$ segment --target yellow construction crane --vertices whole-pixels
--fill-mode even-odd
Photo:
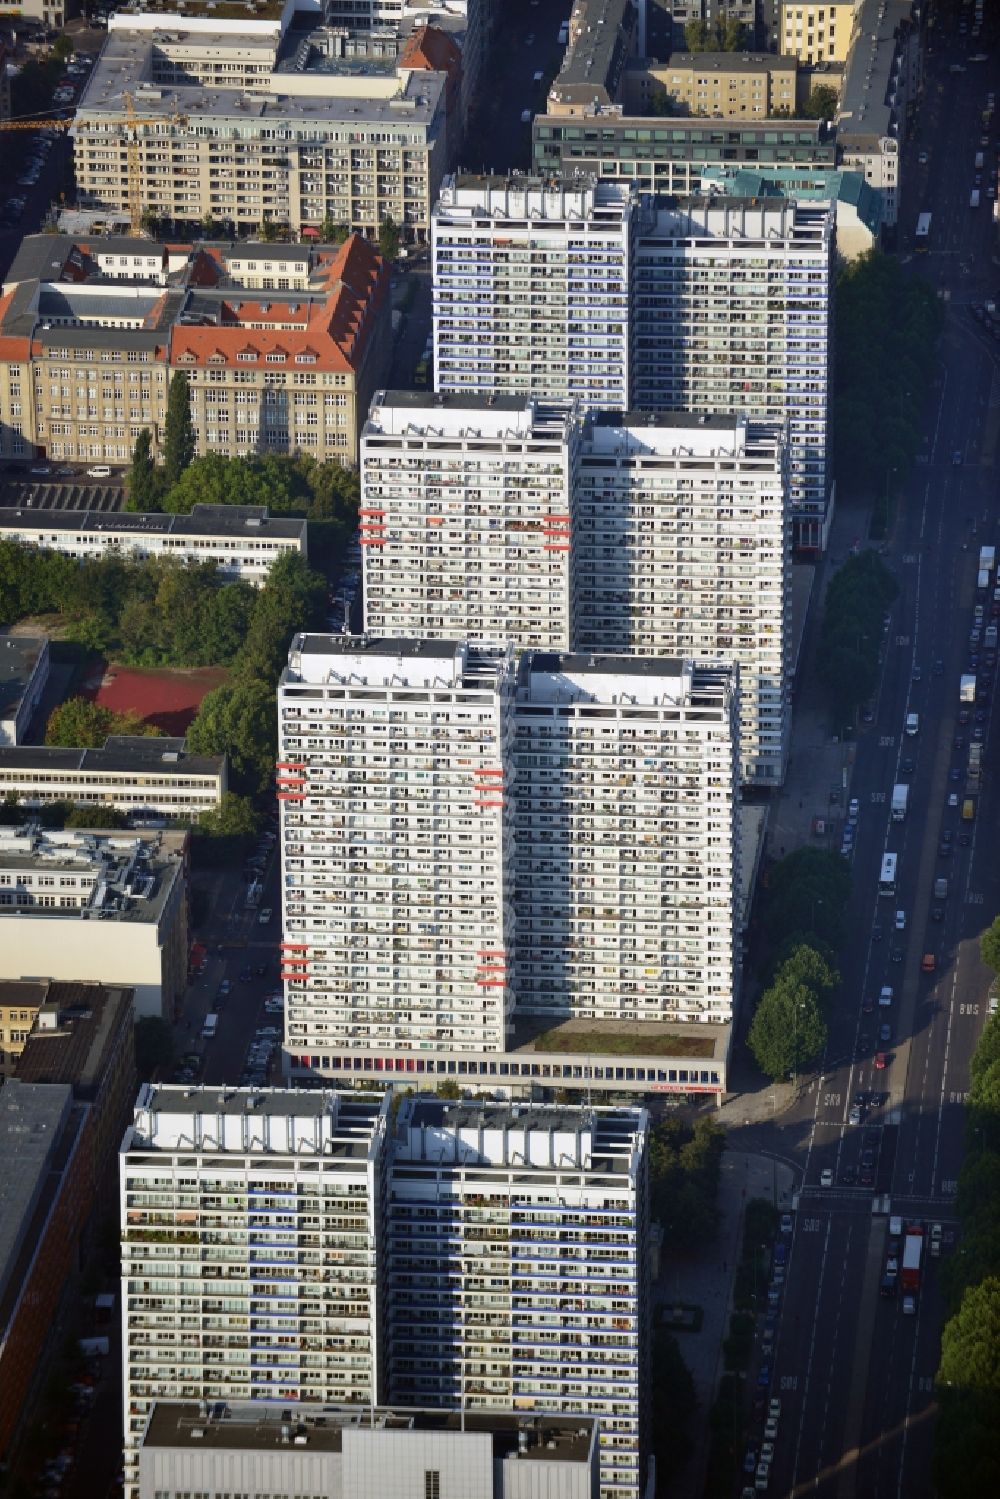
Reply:
[[[125,115],[124,125],[127,132],[127,167],[128,203],[131,233],[137,236],[141,230],[143,202],[141,162],[137,132],[138,128],[165,124],[186,124],[186,117],[178,113],[153,118],[141,117],[136,114],[133,96],[127,92],[123,92]],[[0,121],[0,131],[52,129],[67,130],[82,122],[77,115],[67,117],[12,120]],[[108,123],[108,116],[99,116],[102,123]]]

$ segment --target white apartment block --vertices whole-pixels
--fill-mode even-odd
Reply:
[[[56,551],[80,560],[96,560],[110,554],[140,560],[165,557],[181,564],[213,563],[222,582],[244,581],[262,587],[274,560],[288,552],[307,557],[307,521],[300,519],[270,518],[266,507],[252,506],[196,505],[190,514],[82,511],[60,508],[42,511],[18,508],[0,511],[0,538],[43,549]]]
[[[824,547],[831,515],[831,423],[834,206],[830,203],[712,198],[656,207],[645,218],[636,242],[634,272],[634,409],[643,411],[742,412],[753,418],[788,423],[790,497],[796,545],[813,550]]]
[[[573,505],[575,634],[578,649],[626,654],[734,661],[739,665],[740,701],[739,758],[742,781],[774,787],[783,780],[788,749],[791,588],[791,515],[788,503],[784,429],[777,423],[750,422],[743,416],[596,416],[587,419],[577,471]]]
[[[513,659],[511,649],[484,650],[452,642],[301,635],[294,638],[279,688],[278,797],[280,801],[284,928],[282,975],[286,981],[286,1047],[294,1060],[343,1048],[360,1051],[391,1047],[503,1050],[507,1036],[512,999],[507,967],[513,920],[506,884],[512,823],[508,784],[512,735]]]
[[[739,971],[736,945],[739,862],[737,684],[733,670],[660,656],[643,658],[526,653],[519,662],[516,701],[515,847],[516,861],[514,985],[518,1012],[636,1024],[667,1021],[725,1024],[732,1018]]]
[[[571,647],[571,504],[574,420],[571,411],[540,407],[533,397],[510,395],[427,395],[417,392],[377,392],[361,440],[361,543],[364,548],[364,621],[366,631],[385,636],[511,641],[516,648],[539,647],[567,650]]]
[[[389,1097],[312,1091],[254,1093],[244,1090],[143,1085],[120,1154],[124,1411],[126,1487],[137,1485],[138,1448],[154,1400],[313,1402],[368,1406],[376,1402],[383,1375],[381,1346],[382,1270],[378,1254],[383,1210],[383,1150]]]
[[[456,1104],[425,1097],[402,1102],[394,1135],[388,1218],[389,1254],[388,1305],[391,1398],[405,1404],[579,1414],[600,1419],[600,1499],[637,1499],[646,1492],[649,1378],[647,1116],[644,1110]]]
[[[638,200],[632,185],[519,177],[482,177],[459,175],[444,180],[432,217],[435,389],[444,392],[527,392],[547,399],[580,398],[587,406],[627,410],[631,401],[629,346],[631,242]]]

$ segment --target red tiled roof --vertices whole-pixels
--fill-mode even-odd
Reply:
[[[399,59],[399,67],[406,69],[438,71],[453,74],[461,67],[461,50],[449,35],[434,26],[426,25],[412,32]]]
[[[30,354],[30,339],[25,336],[5,335],[0,331],[0,360],[6,362],[26,361]],[[16,288],[4,296],[0,297],[0,330],[3,326],[3,322],[15,292]]]

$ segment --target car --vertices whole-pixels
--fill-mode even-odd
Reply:
[[[60,477],[64,478],[73,476],[75,471],[70,465],[63,465],[56,468],[55,473],[56,477]]]
[[[104,465],[97,465],[86,469],[87,476],[93,478],[109,478],[112,472],[111,467]]]
[[[752,1477],[756,1470],[758,1446],[757,1442],[752,1440],[748,1445],[743,1464],[743,1471]]]
[[[898,964],[902,962],[904,956],[903,949],[895,947],[891,950],[890,959],[893,964]]]
[[[948,794],[947,802],[948,808],[957,808],[959,799],[957,793],[952,792]]]
[[[784,1283],[785,1277],[785,1266],[775,1264],[772,1273],[772,1285],[776,1286],[780,1286]]]
[[[919,683],[922,679],[922,668],[918,665],[914,665],[912,669],[911,676],[912,682]]]
[[[949,845],[952,841],[954,835],[952,830],[947,829],[942,832],[942,842]]]
[[[868,1014],[874,1013],[876,1003],[874,997],[870,995],[866,995],[863,1000],[862,1005],[862,1014]]]
[[[31,476],[48,476],[52,473],[51,465],[42,463],[33,465],[28,469]]]
[[[904,910],[897,909],[895,913],[894,924],[897,931],[905,930],[906,924],[906,915]]]
[[[869,1100],[869,1096],[867,1092],[863,1090],[859,1090],[855,1092],[853,1102],[860,1107],[863,1108],[867,1106]]]
[[[915,1297],[911,1294],[907,1294],[903,1296],[902,1307],[902,1311],[903,1315],[910,1316],[915,1315],[916,1309],[916,1302]]]
[[[253,975],[252,969],[249,966],[242,968],[239,974],[239,981],[242,983],[247,983],[251,982]]]
[[[864,1057],[871,1046],[871,1038],[868,1033],[862,1032],[858,1037],[857,1042],[856,1053],[858,1057]]]
[[[987,715],[984,709],[977,709],[975,713],[975,720],[977,724],[981,724],[985,723]]]
[[[952,462],[953,466],[961,466],[963,462],[963,455],[961,450],[954,450],[952,456]]]
[[[934,676],[939,676],[943,675],[944,669],[944,664],[942,659],[936,659],[933,664],[932,671]]]
[[[960,709],[956,720],[960,725],[964,726],[969,724],[971,716],[969,709]]]
[[[874,1058],[874,1064],[875,1070],[882,1071],[887,1069],[887,1055],[882,1052],[877,1052]]]
[[[931,920],[935,922],[940,922],[943,920],[944,912],[943,908],[939,906],[936,906],[931,908]]]
[[[773,1286],[768,1289],[767,1296],[767,1303],[769,1307],[777,1308],[780,1305],[781,1293],[779,1288]]]
[[[899,1264],[898,1250],[894,1253],[890,1251],[887,1256],[885,1268],[885,1274],[888,1276],[897,1276]]]
[[[862,1120],[862,1112],[860,1106],[856,1104],[850,1108],[848,1118],[848,1123],[853,1126],[859,1125]]]
[[[525,45],[529,47],[533,46],[535,41],[535,37],[534,33],[527,33],[525,40]]]
[[[888,1043],[891,1039],[891,1027],[886,1023],[882,1023],[879,1028],[878,1038],[881,1043]]]
[[[862,721],[867,724],[871,724],[874,720],[874,711],[870,705],[865,705],[862,711]]]
[[[850,821],[857,821],[859,814],[859,800],[853,797],[848,804],[848,817]]]
[[[765,1360],[759,1365],[757,1376],[757,1384],[759,1388],[766,1388],[770,1385],[772,1376],[772,1368],[769,1360]]]
[[[773,1397],[769,1400],[768,1407],[768,1419],[779,1420],[782,1412],[782,1402],[780,1397]],[[765,1438],[771,1440],[774,1438],[765,1430]]]
[[[949,771],[949,781],[952,783],[957,783],[961,781],[963,775],[959,767],[952,767]]]
[[[880,942],[883,937],[883,932],[881,924],[877,921],[873,924],[872,933],[872,940],[875,942]]]
[[[946,858],[950,856],[952,852],[952,847],[950,843],[942,841],[939,846],[938,857],[941,858]]]
[[[820,1176],[820,1186],[827,1188],[833,1186],[833,1172],[831,1168],[827,1167],[822,1169]]]
[[[918,165],[927,165],[929,159],[927,150],[921,150],[918,154]]]
[[[953,742],[953,747],[956,752],[962,751],[965,746],[965,741],[964,737],[960,735],[956,735]]]
[[[900,767],[900,774],[905,777],[910,776],[914,773],[914,761],[909,758],[901,760]]]
[[[973,731],[973,739],[977,742],[982,742],[984,735],[984,727],[981,725],[975,725]]]
[[[786,1212],[781,1215],[779,1227],[782,1234],[791,1234],[793,1230],[793,1222],[792,1215]]]
[[[773,1440],[767,1440],[761,1445],[760,1454],[761,1461],[769,1463],[773,1462],[775,1448]]]
[[[936,956],[934,953],[924,952],[921,962],[921,972],[925,974],[933,974],[936,970]]]

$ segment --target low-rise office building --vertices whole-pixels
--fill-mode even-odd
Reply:
[[[645,0],[637,6],[632,0],[575,0],[568,25],[568,45],[558,74],[549,92],[547,111],[552,115],[574,117],[619,104],[621,100],[626,66],[636,50],[646,9]]]
[[[11,1079],[0,1089],[0,1158],[5,1164],[0,1176],[0,1390],[0,1461],[6,1461],[24,1426],[27,1411],[44,1386],[51,1354],[61,1337],[60,1312],[73,1288],[81,1240],[94,1202],[93,1153],[87,1146],[90,1105],[76,1101],[69,1083],[38,1084]]]
[[[373,245],[352,234],[343,245],[297,246],[205,243],[172,245],[132,239],[35,236],[23,241],[0,298],[0,457],[27,458],[37,448],[52,458],[126,463],[142,430],[149,430],[154,458],[161,453],[169,380],[176,371],[187,375],[197,451],[225,456],[303,452],[319,460],[356,463],[358,436],[372,393],[385,374],[391,343],[388,268]]]
[[[187,971],[187,834],[161,831],[103,832],[77,830],[43,831],[31,825],[23,829],[0,829],[0,975],[3,979],[100,983],[128,987],[134,994],[135,1015],[160,1015],[172,1021],[184,994]],[[8,1053],[12,1068],[32,1029],[22,1016],[8,1020]]]
[[[227,788],[226,758],[189,755],[183,738],[110,736],[101,750],[44,746],[0,747],[0,798],[13,795],[26,810],[52,801],[66,801],[78,806],[106,806],[129,815],[189,821],[218,806]]]
[[[841,163],[862,173],[868,183],[882,194],[884,206],[884,222],[888,229],[897,225],[902,154],[922,81],[921,15],[915,0],[860,0],[852,43],[846,64],[837,118]]]
[[[706,120],[628,115],[615,111],[597,111],[578,119],[558,119],[549,115],[535,116],[532,127],[534,170],[541,176],[589,174],[620,183],[636,183],[642,191],[683,197],[698,192],[701,176],[707,166],[743,165],[763,170],[772,165],[837,167],[836,135],[824,121],[782,120]]]
[[[429,1492],[443,1499],[583,1499],[597,1499],[599,1422],[586,1415],[563,1416],[376,1406],[365,1410],[295,1403],[294,1412],[247,1402],[178,1402],[157,1399],[153,1405],[139,1451],[139,1499],[193,1492],[214,1496],[229,1491],[236,1470],[244,1499],[270,1499],[277,1493],[319,1495],[329,1499],[426,1499]]]
[[[49,642],[46,636],[16,635],[3,629],[0,633],[0,746],[15,746],[21,743],[42,697],[49,674]]]
[[[774,165],[763,169],[744,167],[707,167],[702,175],[700,190],[703,195],[715,194],[740,199],[782,198],[804,203],[832,203],[834,214],[835,251],[838,258],[848,262],[879,246],[883,221],[884,205],[883,195],[867,182],[861,172],[817,167],[795,167]]]
[[[109,555],[130,557],[135,560],[167,559],[186,564],[212,563],[217,568],[220,582],[244,581],[262,587],[274,560],[288,552],[307,558],[307,522],[301,519],[270,517],[266,506],[196,505],[190,514],[88,511],[65,508],[41,510],[22,508],[0,510],[0,539],[14,540],[25,546],[57,551],[81,561],[99,559]],[[4,662],[0,638],[0,668]]]

